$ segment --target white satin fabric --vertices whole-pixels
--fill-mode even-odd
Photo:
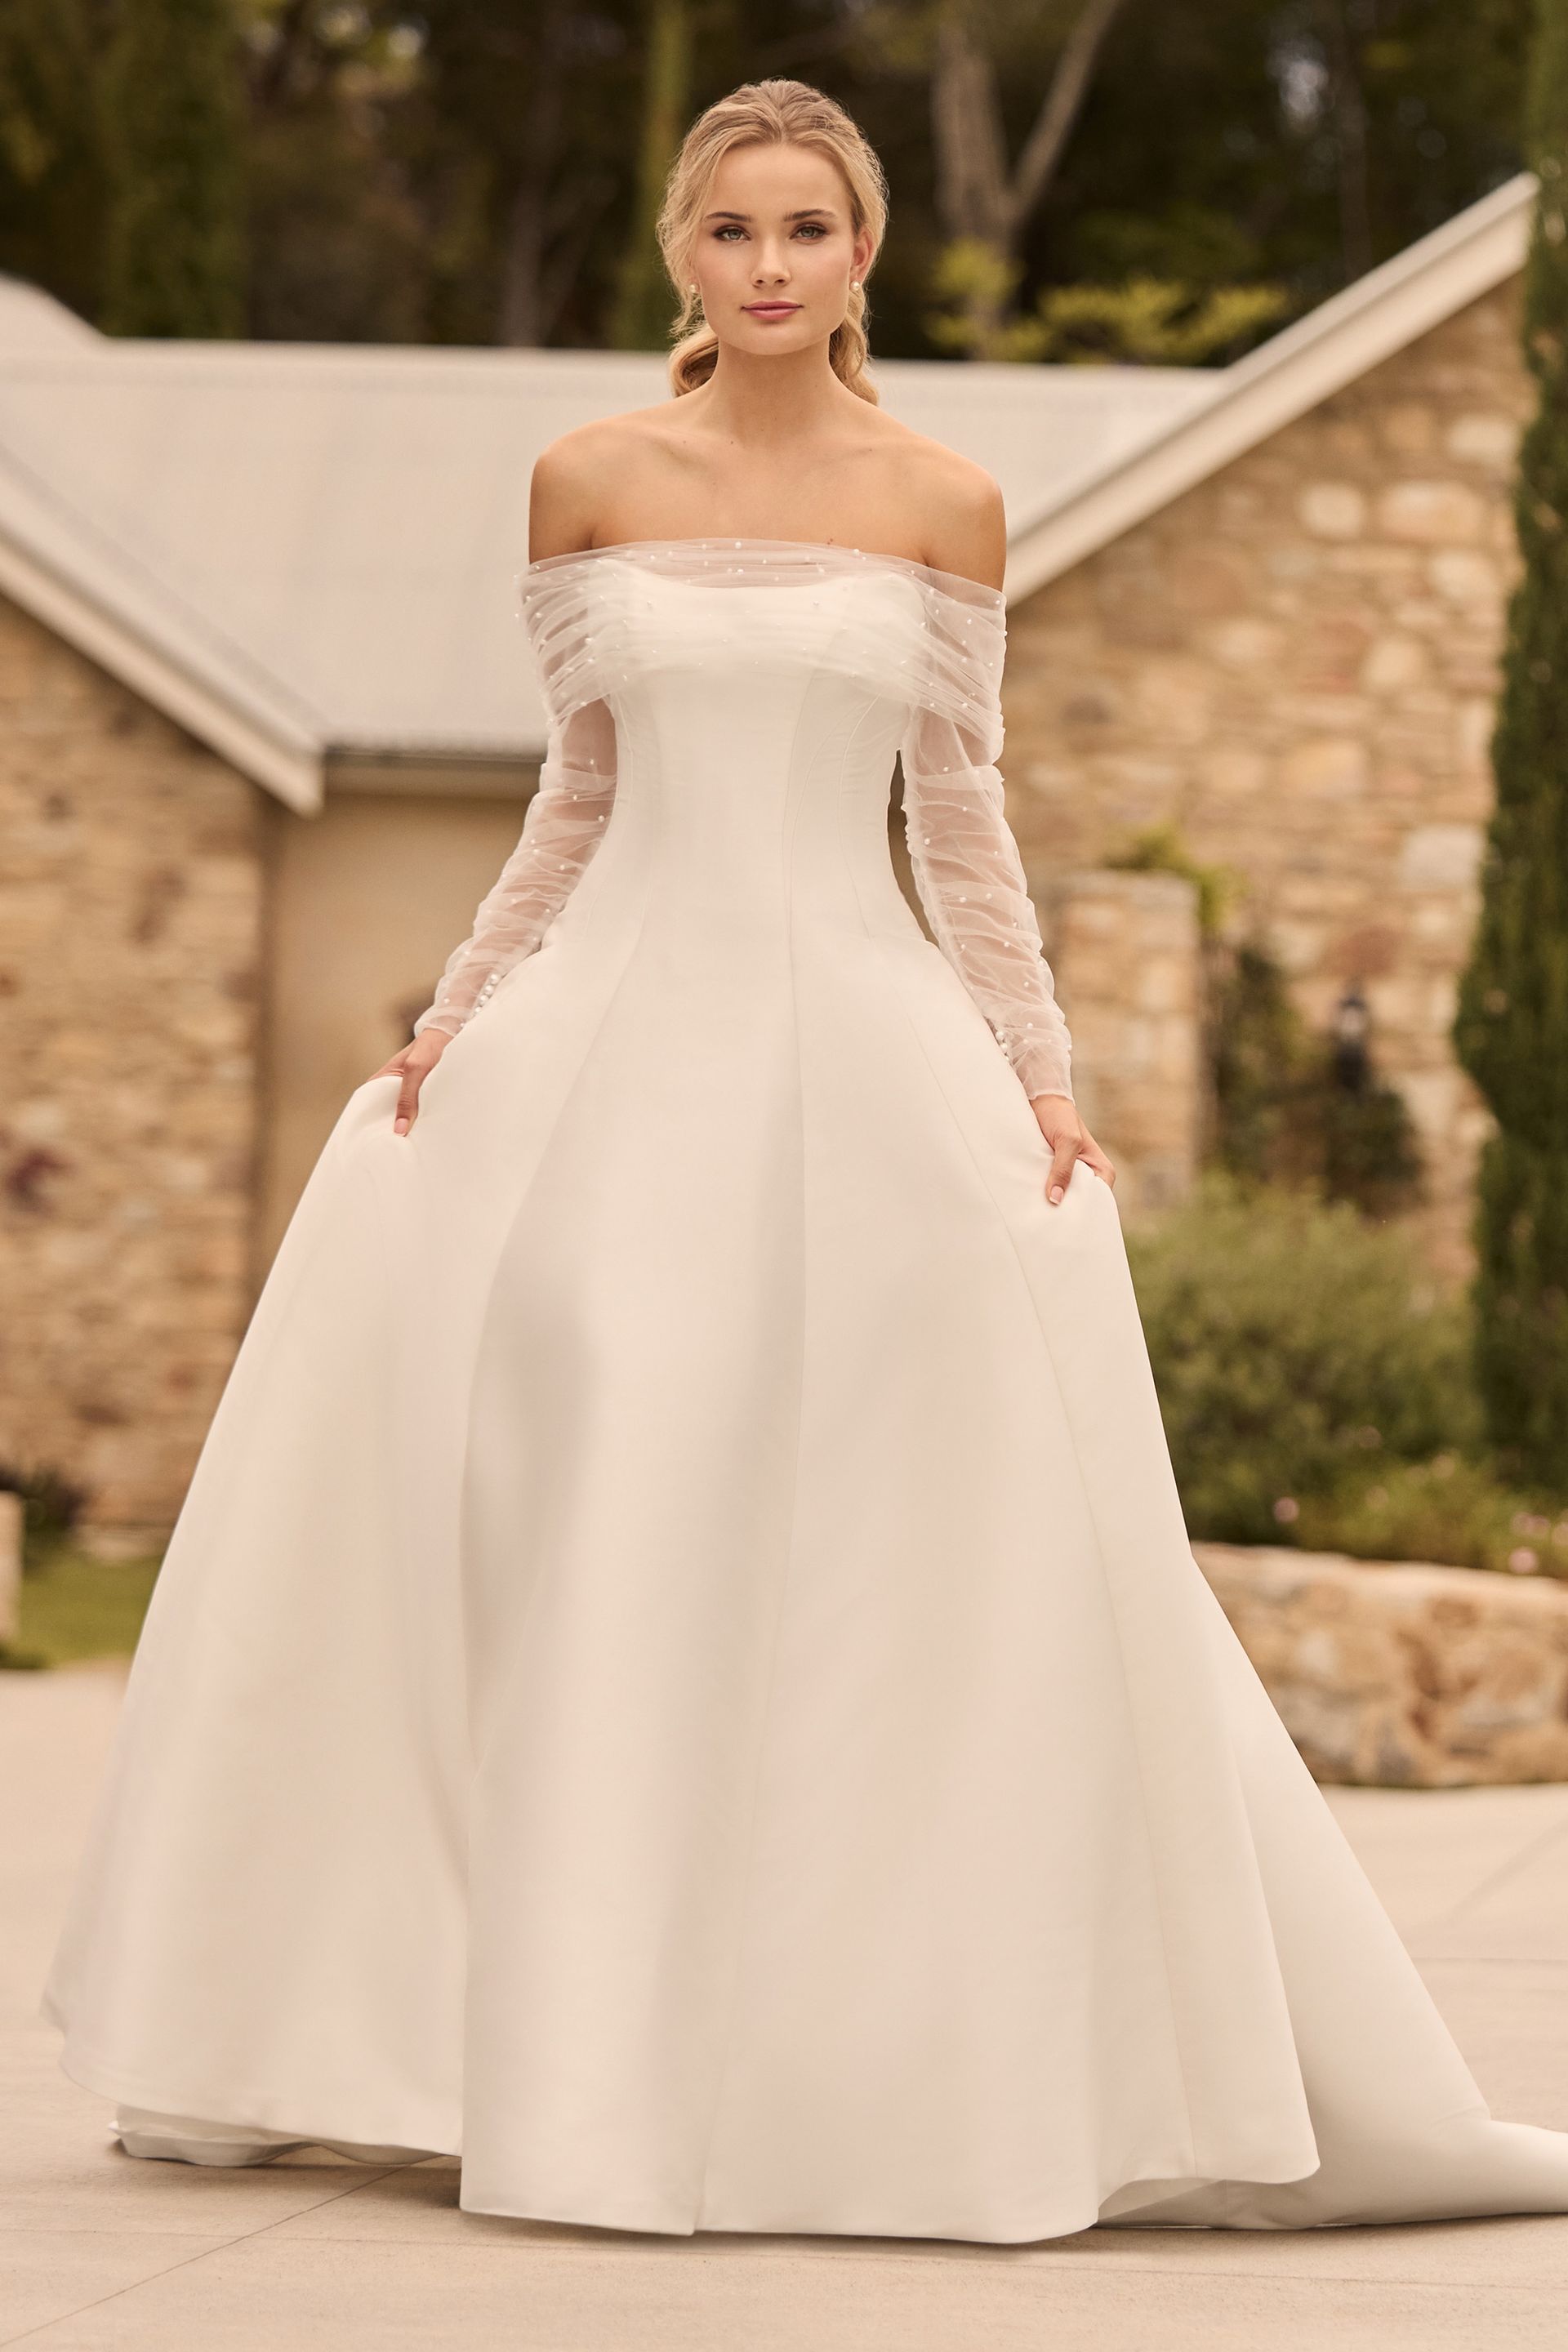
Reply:
[[[909,562],[800,543],[733,540],[646,542],[539,562],[524,575],[521,603],[551,717],[550,744],[519,845],[444,971],[433,1003],[414,1025],[457,1034],[515,962],[534,950],[595,854],[614,808],[621,743],[631,757],[629,687],[653,671],[701,700],[750,666],[759,625],[767,628],[771,667],[795,672],[812,709],[811,676],[882,684],[885,705],[900,709],[906,831],[916,884],[935,939],[986,1017],[1027,1094],[1071,1093],[1069,1042],[1016,844],[1006,822],[999,771],[1005,605],[998,591]],[[887,707],[878,711],[878,739],[887,736]],[[831,740],[812,756],[835,755]]]
[[[1495,2121],[1191,1558],[1110,1188],[1079,1161],[1058,1208],[1044,1199],[1048,1148],[985,1015],[900,898],[885,836],[890,765],[921,706],[888,675],[890,637],[921,664],[933,583],[881,558],[836,571],[810,625],[793,574],[646,573],[606,550],[594,576],[626,609],[626,659],[594,682],[618,737],[614,815],[535,950],[510,961],[429,1077],[412,1135],[393,1135],[394,1078],[368,1080],[348,1101],[290,1226],[225,1393],[152,1602],[99,1811],[44,1997],[72,2078],[121,2102],[128,2145],[245,2161],[291,2139],[460,2154],[466,2210],[646,2230],[851,2232],[1027,2242],[1111,2219],[1254,2226],[1568,2209],[1568,2136]]]

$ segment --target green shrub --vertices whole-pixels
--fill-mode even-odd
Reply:
[[[18,1494],[23,1503],[24,1569],[31,1573],[45,1550],[70,1537],[87,1500],[85,1490],[51,1469],[37,1467],[26,1468],[0,1462],[0,1491]]]
[[[1445,1451],[1426,1463],[1393,1463],[1371,1476],[1347,1481],[1337,1494],[1303,1498],[1286,1537],[1308,1549],[1339,1550],[1362,1559],[1421,1560],[1480,1569],[1568,1577],[1568,1508],[1552,1507],[1500,1482],[1487,1464]]]
[[[1425,1463],[1443,1452],[1475,1453],[1479,1440],[1479,1411],[1469,1381],[1466,1302],[1436,1291],[1407,1230],[1370,1225],[1348,1202],[1325,1202],[1293,1188],[1255,1185],[1213,1170],[1187,1202],[1150,1228],[1128,1233],[1129,1255],[1178,1483],[1193,1536],[1243,1542],[1298,1540],[1296,1513],[1354,1489],[1391,1465]]]

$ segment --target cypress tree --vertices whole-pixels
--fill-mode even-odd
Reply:
[[[686,126],[692,55],[692,30],[689,0],[648,0],[639,152],[633,213],[619,276],[609,341],[619,349],[658,350],[667,345],[675,302],[658,251],[656,230],[666,179]]]
[[[102,324],[110,332],[150,336],[230,337],[244,330],[244,243],[241,153],[243,91],[234,0],[122,0],[121,21],[105,68],[105,141],[110,177]]]
[[[1538,0],[1527,93],[1526,152],[1541,184],[1524,282],[1524,355],[1537,389],[1538,406],[1521,446],[1515,507],[1521,573],[1510,605],[1503,683],[1492,749],[1497,800],[1488,835],[1479,928],[1459,991],[1453,1042],[1497,1120],[1481,1159],[1476,1204],[1476,1367],[1491,1441],[1513,1473],[1568,1492],[1568,0]]]

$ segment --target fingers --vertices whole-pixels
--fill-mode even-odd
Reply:
[[[405,1136],[418,1117],[421,1087],[440,1060],[449,1040],[442,1033],[432,1033],[429,1044],[423,1037],[417,1038],[387,1066],[387,1072],[399,1075],[400,1084],[394,1120],[394,1133]]]
[[[394,1132],[398,1135],[407,1134],[418,1116],[420,1090],[437,1057],[427,1057],[411,1047],[400,1066],[400,1087],[394,1121]]]
[[[419,1089],[425,1074],[422,1068],[404,1066],[401,1072],[401,1080],[394,1123],[394,1132],[399,1135],[407,1134],[417,1116]]]
[[[1052,1205],[1058,1204],[1063,1199],[1074,1162],[1083,1147],[1077,1139],[1064,1137],[1054,1148],[1047,1187],[1048,1202]]]

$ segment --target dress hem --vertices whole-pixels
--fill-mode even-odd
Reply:
[[[344,2129],[335,2125],[304,2128],[293,2121],[271,2124],[257,2109],[272,2104],[267,2100],[236,2103],[227,2095],[216,2099],[199,2091],[172,2091],[167,2084],[155,2084],[121,2071],[95,2053],[68,2042],[56,2062],[69,2081],[101,2096],[142,2106],[149,2112],[198,2117],[205,2122],[232,2126],[237,2136],[248,2131],[282,2131],[292,2140],[322,2147],[337,2141],[405,2148],[416,2158],[443,2158],[461,2161],[460,2137],[444,2125],[434,2132],[401,2128]],[[58,2015],[47,2005],[42,2011],[48,2022],[60,2025]]]
[[[527,2207],[458,2198],[458,2210],[479,2215],[533,2223],[681,2238],[701,2235],[843,2237],[1000,2245],[1045,2243],[1100,2226],[1211,2228],[1224,2225],[1165,2221],[1100,2220],[1105,2203],[1140,2183],[1140,2175],[1108,2185],[1097,2205],[1078,2210],[1061,2221],[967,2228],[868,2219],[852,2224],[826,2219],[689,2221],[654,2218],[647,2212],[565,2210],[542,2199]],[[430,2143],[460,2136],[334,2125],[312,2128],[265,2121],[257,2110],[271,2101],[249,2103],[148,2083],[73,2046],[60,2052],[58,2063],[68,2078],[97,2095],[146,2107],[148,2112],[197,2117],[206,2123],[231,2126],[238,2138],[247,2131],[284,2132],[290,2147],[353,2143],[406,2150],[398,2166],[438,2159],[462,2163],[461,2147]],[[1165,2197],[1216,2184],[1215,2175],[1196,2172],[1161,2172],[1157,2192]],[[1282,2186],[1310,2177],[1311,2168],[1267,2177],[1260,2171],[1247,2175],[1247,2186]],[[59,2016],[47,2000],[40,2007],[48,2021],[59,2025]]]

